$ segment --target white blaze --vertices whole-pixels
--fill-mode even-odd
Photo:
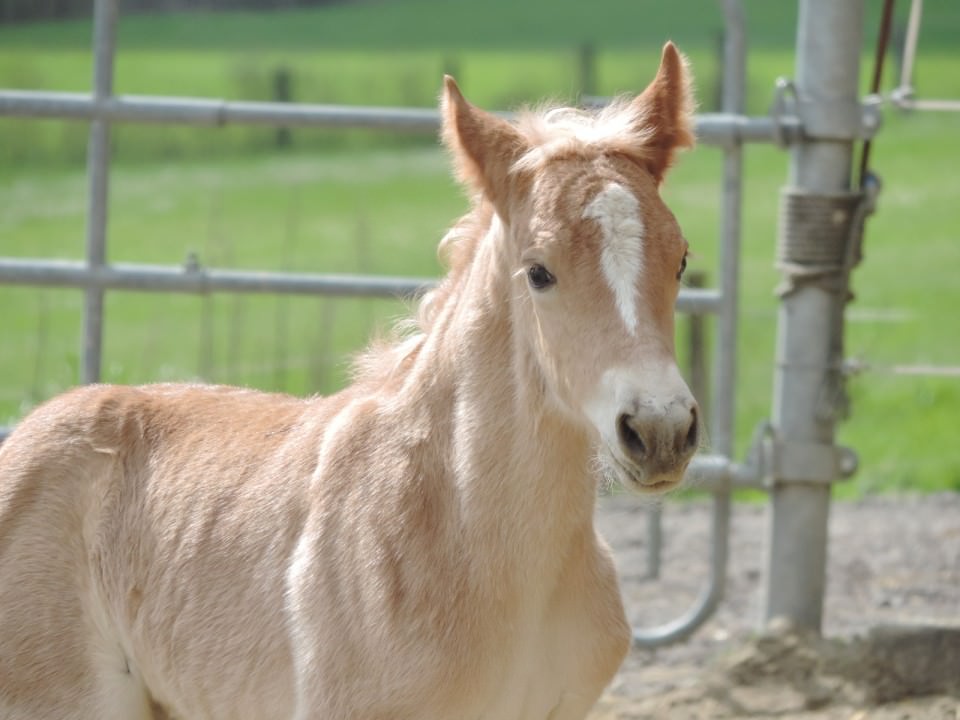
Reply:
[[[636,197],[620,184],[611,183],[599,193],[585,209],[583,217],[593,219],[600,225],[603,236],[603,246],[601,256],[601,264],[604,275],[613,293],[622,318],[629,332],[635,334],[637,330],[636,293],[636,282],[642,266],[642,246],[644,227],[639,211],[639,203]]]

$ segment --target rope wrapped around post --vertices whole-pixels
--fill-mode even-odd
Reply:
[[[862,243],[865,220],[875,209],[881,182],[877,176],[869,173],[861,189],[854,191],[826,193],[816,193],[794,188],[787,188],[781,193],[776,265],[784,277],[777,289],[778,296],[783,298],[805,286],[814,285],[830,293],[845,293],[848,301],[854,298],[849,288],[849,274],[862,260]]]

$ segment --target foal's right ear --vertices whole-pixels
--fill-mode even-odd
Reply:
[[[472,189],[480,191],[492,201],[500,214],[505,215],[509,187],[512,183],[511,168],[529,149],[528,143],[516,128],[504,119],[473,106],[464,98],[453,78],[448,75],[444,77],[444,87],[441,103],[442,137],[453,156],[455,169],[458,178]]]

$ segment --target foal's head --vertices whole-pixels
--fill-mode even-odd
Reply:
[[[493,205],[499,255],[513,276],[512,313],[519,354],[536,375],[551,412],[563,413],[592,430],[598,438],[599,456],[620,482],[637,489],[662,490],[678,483],[698,444],[698,407],[676,366],[674,347],[674,306],[686,262],[687,244],[675,219],[660,197],[659,187],[678,147],[692,145],[690,86],[684,61],[672,44],[666,44],[657,77],[639,97],[592,114],[566,109],[523,117],[516,126],[476,108],[464,100],[453,80],[447,77],[443,102],[444,133],[462,178]]]

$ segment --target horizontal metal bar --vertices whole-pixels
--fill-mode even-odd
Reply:
[[[683,288],[680,292],[675,308],[680,312],[694,315],[717,314],[720,310],[723,298],[719,290],[707,288]]]
[[[231,101],[220,99],[124,95],[98,100],[88,93],[6,90],[0,92],[0,115],[40,118],[61,118],[79,120],[105,119],[115,122],[158,123],[174,123],[216,126],[231,124],[246,124],[336,128],[388,129],[414,132],[435,133],[439,126],[439,114],[435,109],[374,107],[292,103]],[[699,140],[704,144],[726,146],[736,142],[776,142],[781,139],[775,121],[768,117],[750,117],[726,113],[700,114],[696,119],[696,130]],[[781,134],[793,131],[781,121],[779,130]]]
[[[391,129],[434,133],[439,125],[439,115],[435,109],[392,108],[263,102],[230,101],[219,99],[149,96],[115,96],[99,101],[85,93],[26,91],[2,91],[0,95],[0,115],[10,115],[43,118],[91,119],[102,118],[112,121],[146,123],[173,123],[218,126],[229,124],[257,124],[270,125]]]
[[[696,131],[698,142],[708,145],[727,147],[741,143],[766,143],[783,144],[793,142],[802,136],[802,127],[798,118],[791,117],[782,117],[777,119],[767,116],[749,116],[730,113],[707,113],[696,116]]]
[[[764,485],[754,475],[748,467],[735,462],[728,458],[718,455],[698,455],[692,460],[687,472],[685,486],[689,489],[701,490],[707,492],[716,492],[725,491],[732,487],[738,488],[749,487],[764,489]],[[13,427],[0,427],[0,444],[13,432]]]
[[[755,468],[735,461],[722,455],[710,454],[699,454],[694,457],[687,470],[685,485],[688,489],[702,490],[708,492],[725,492],[732,488],[751,488],[764,489],[764,485]]]
[[[917,99],[907,95],[899,96],[895,93],[892,97],[892,101],[895,107],[904,110],[946,112],[960,112],[960,100]]]
[[[340,274],[315,274],[228,270],[197,267],[178,267],[120,263],[91,268],[79,261],[0,258],[0,283],[35,286],[90,288],[153,292],[179,292],[205,294],[215,292],[282,294],[313,294],[346,297],[366,296],[375,297],[407,297],[421,294],[435,284],[433,279],[384,276],[371,276]]]
[[[121,263],[92,268],[80,261],[27,258],[0,258],[0,284],[54,287],[89,288],[152,292],[182,292],[203,294],[215,292],[282,294],[313,294],[346,297],[409,297],[419,295],[437,284],[435,279],[410,277],[248,271],[217,269],[189,265],[184,267]],[[681,292],[677,305],[679,311],[694,314],[717,313],[722,296],[715,290],[689,288]]]
[[[685,486],[689,489],[702,490],[706,492],[716,492],[725,491],[732,487],[749,487],[764,489],[763,484],[756,478],[748,467],[735,462],[728,458],[717,455],[698,455],[692,460],[687,472]],[[13,427],[0,427],[0,444],[13,432]]]

